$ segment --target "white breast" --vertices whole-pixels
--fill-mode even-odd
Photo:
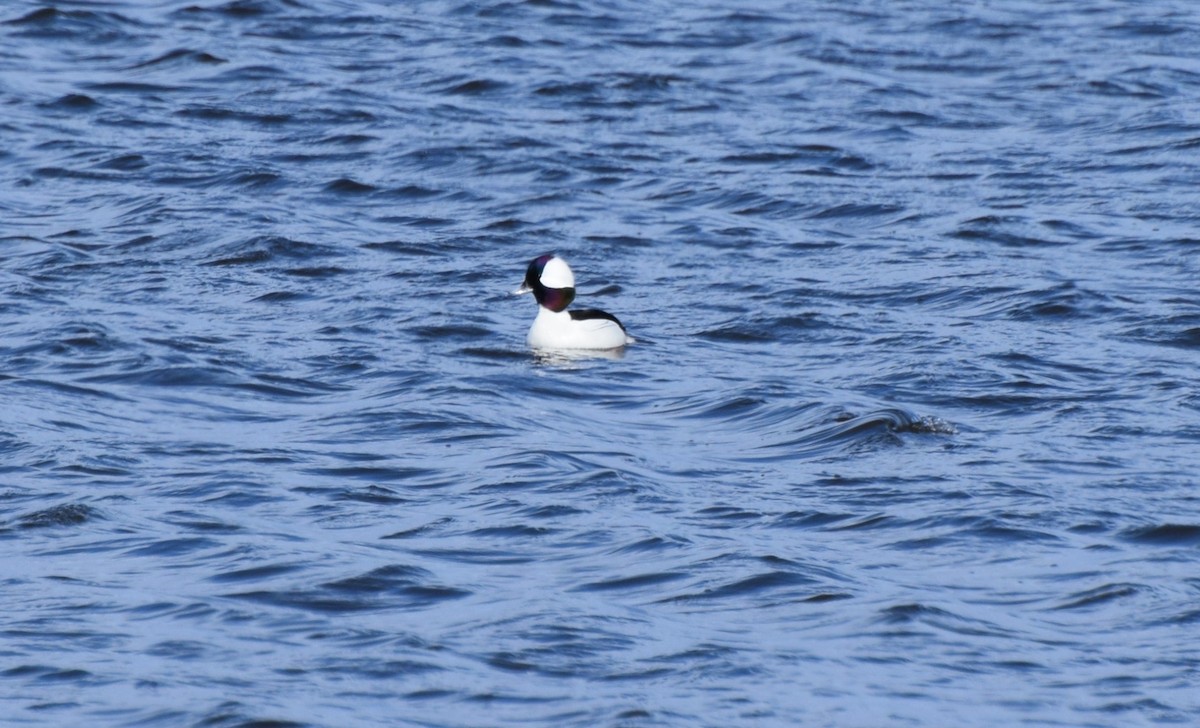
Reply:
[[[620,325],[608,319],[595,319],[573,320],[566,311],[556,313],[540,306],[539,312],[528,334],[527,341],[530,347],[536,349],[612,349],[624,346],[632,342]]]

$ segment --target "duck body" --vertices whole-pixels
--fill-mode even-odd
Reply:
[[[566,310],[575,297],[574,274],[563,260],[550,253],[534,259],[528,266],[523,287],[518,292],[533,292],[539,306],[538,313],[528,333],[527,342],[531,348],[541,350],[605,350],[618,349],[634,342],[620,321],[614,315],[595,309]]]
[[[528,334],[527,342],[530,347],[536,349],[613,349],[625,346],[633,341],[617,318],[603,311],[589,310],[553,311],[541,306]]]

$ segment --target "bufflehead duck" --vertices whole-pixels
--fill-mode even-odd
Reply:
[[[565,349],[605,350],[617,349],[634,342],[618,319],[610,313],[593,309],[565,310],[575,297],[574,276],[566,262],[551,253],[536,258],[528,265],[524,284],[516,293],[533,293],[539,305],[538,313],[528,333],[527,342],[531,348],[544,350]]]

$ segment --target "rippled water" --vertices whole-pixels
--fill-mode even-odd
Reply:
[[[0,11],[0,576],[0,712],[11,725],[251,726],[1080,725],[1192,724],[1200,710],[1200,375],[1200,55],[1200,14],[1191,2],[760,2],[752,12],[736,2],[115,1],[5,4]],[[640,342],[619,359],[542,360],[523,346],[534,304],[511,296],[530,257],[552,250],[572,261],[581,304],[612,310]]]

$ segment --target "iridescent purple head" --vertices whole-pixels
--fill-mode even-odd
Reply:
[[[534,259],[528,266],[523,289],[532,291],[539,305],[555,312],[561,312],[573,301],[575,294],[573,274],[566,262],[552,254],[545,254]]]

